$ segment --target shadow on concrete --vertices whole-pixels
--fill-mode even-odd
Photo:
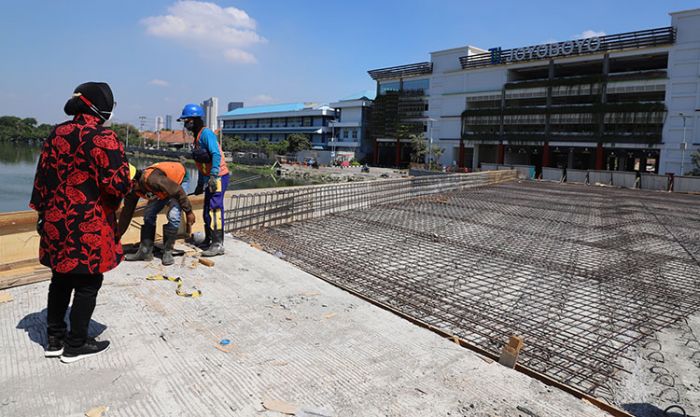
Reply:
[[[31,341],[38,344],[43,347],[48,343],[46,331],[47,325],[47,309],[43,309],[42,311],[29,314],[20,320],[15,328],[25,330],[27,333]],[[103,324],[91,319],[88,330],[88,337],[94,338],[103,333],[107,328],[107,326]],[[69,316],[71,310],[69,306],[64,319],[70,329],[70,323]]]
[[[694,417],[684,413],[683,409],[677,406],[661,409],[649,403],[631,403],[622,405],[623,409],[636,417]],[[664,414],[664,409],[668,409],[668,413]]]

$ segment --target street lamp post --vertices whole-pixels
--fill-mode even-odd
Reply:
[[[331,162],[335,161],[336,158],[335,147],[336,138],[335,133],[335,122],[331,122],[331,127],[332,131],[331,136],[331,156],[332,160]]]
[[[432,144],[433,140],[432,135],[432,125],[435,120],[436,119],[429,118],[427,119],[428,123],[428,134],[429,138],[428,155],[428,165],[429,163],[428,169],[432,169]]]
[[[683,141],[681,145],[682,154],[681,169],[680,175],[682,176],[684,173],[684,167],[685,151],[687,147],[686,136],[686,118],[690,116],[683,113],[679,113],[679,114],[683,119]]]

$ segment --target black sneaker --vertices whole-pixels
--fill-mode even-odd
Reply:
[[[59,357],[63,354],[64,348],[64,344],[63,339],[55,336],[48,336],[48,343],[47,347],[45,351],[45,357],[49,358],[54,357]]]
[[[76,348],[66,345],[61,358],[61,362],[66,363],[70,363],[78,361],[78,360],[96,355],[107,350],[110,345],[110,341],[97,341],[89,338],[83,346]]]

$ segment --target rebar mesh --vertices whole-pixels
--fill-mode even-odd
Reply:
[[[268,251],[283,253],[288,261],[317,276],[399,310],[426,323],[452,333],[496,354],[511,334],[524,335],[526,343],[519,363],[593,395],[605,397],[610,393],[626,350],[643,339],[700,309],[700,201],[697,197],[593,187],[510,182],[505,184],[468,188],[355,207],[328,215],[262,229],[234,228],[241,238],[258,243]],[[347,206],[348,196],[336,196],[335,206]]]

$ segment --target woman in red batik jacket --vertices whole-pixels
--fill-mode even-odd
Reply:
[[[39,254],[41,263],[51,268],[52,276],[49,291],[47,311],[48,345],[44,355],[48,357],[61,357],[62,362],[69,363],[101,352],[109,348],[109,342],[88,339],[88,326],[95,307],[97,294],[101,286],[104,273],[114,268],[121,262],[123,255],[121,245],[115,238],[117,224],[115,213],[123,197],[130,189],[129,167],[123,147],[113,131],[102,125],[111,118],[115,102],[109,84],[90,82],[79,85],[64,107],[64,111],[75,118],[56,126],[44,143],[37,168],[30,207],[38,212],[37,229],[41,237]],[[73,291],[75,292],[70,315],[71,328],[68,334],[64,318]]]

